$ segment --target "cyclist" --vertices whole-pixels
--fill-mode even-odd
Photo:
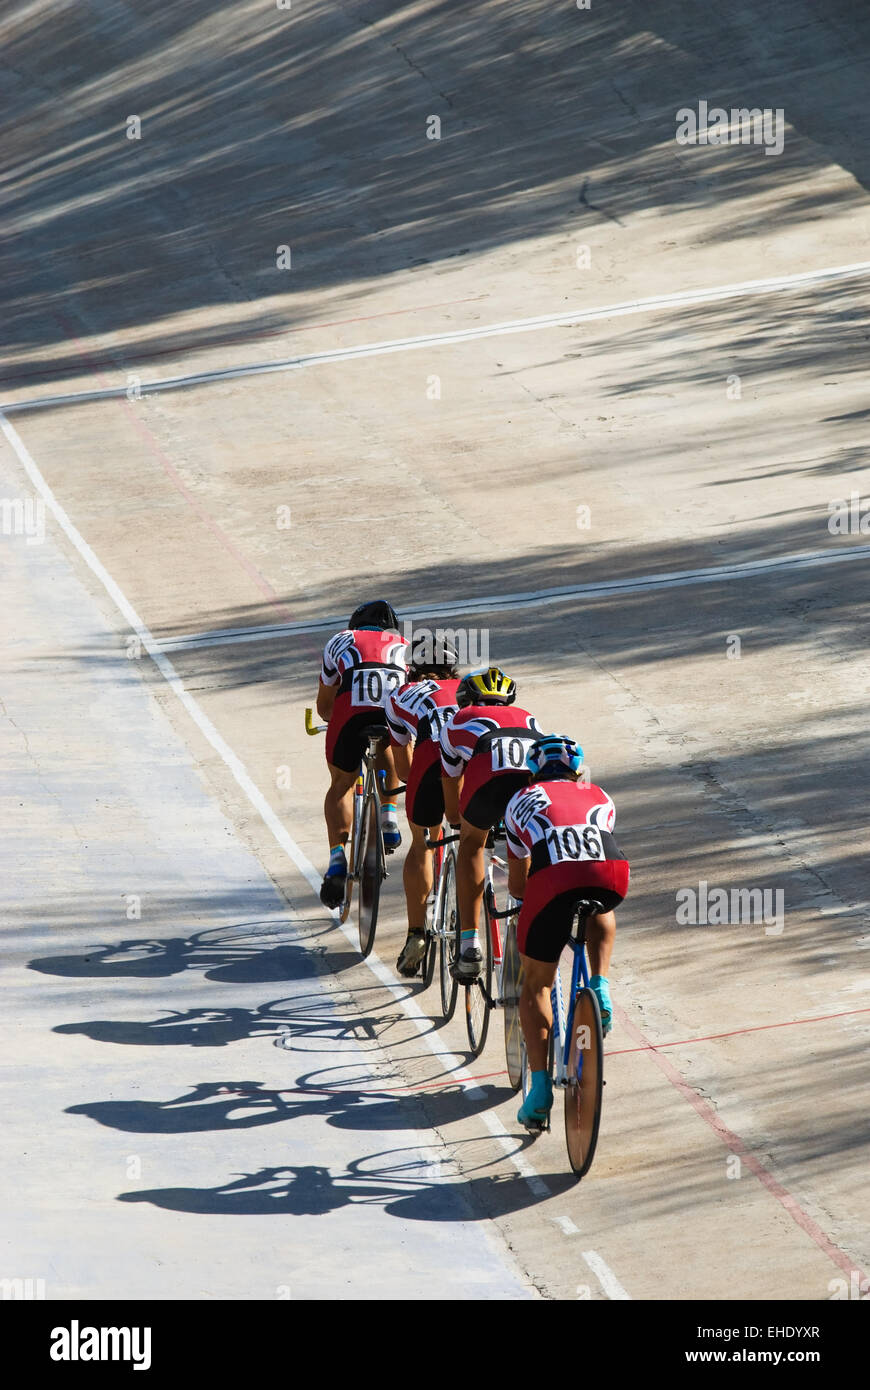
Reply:
[[[409,670],[409,683],[388,697],[385,707],[397,774],[406,784],[405,805],[411,833],[411,843],[405,859],[403,876],[408,918],[407,938],[397,963],[398,973],[411,978],[416,972],[426,949],[425,928],[426,908],[434,880],[432,852],[426,848],[425,838],[439,835],[444,813],[439,737],[442,726],[457,708],[456,693],[459,684],[456,650],[438,638],[431,659],[414,655]]]
[[[551,995],[559,959],[570,935],[577,898],[594,894],[606,910],[588,917],[586,931],[591,972],[590,987],[598,998],[605,1035],[612,1025],[612,1004],[607,977],[616,929],[614,910],[628,890],[629,867],[612,834],[616,811],[610,798],[599,786],[577,782],[584,752],[572,739],[561,735],[548,735],[532,746],[525,760],[532,776],[530,786],[514,795],[505,811],[509,892],[522,902],[517,931],[524,979],[519,1008],[532,1078],[531,1088],[517,1116],[528,1130],[538,1131],[546,1124],[553,1101],[552,1082],[547,1063],[552,1016]]]
[[[459,957],[453,970],[461,983],[476,979],[480,972],[482,957],[477,930],[484,887],[485,865],[484,849],[490,829],[500,822],[512,794],[529,783],[530,773],[524,760],[529,749],[543,734],[530,712],[514,706],[517,684],[499,668],[493,666],[472,671],[459,682],[456,698],[459,709],[446,724],[440,735],[442,774],[447,821],[460,824],[460,840],[457,858],[457,894],[461,936]]]
[[[347,872],[346,846],[352,822],[352,795],[366,743],[363,730],[379,723],[388,734],[384,707],[387,696],[405,682],[407,674],[406,650],[407,639],[399,634],[399,621],[392,607],[383,600],[366,602],[353,612],[346,629],[333,636],[324,649],[316,706],[319,716],[328,722],[326,756],[331,782],[323,804],[330,849],[330,861],[320,889],[320,900],[331,909],[343,902]],[[396,778],[393,755],[387,742],[377,756],[377,768],[386,772],[386,784],[380,794],[385,852],[392,853],[401,843],[394,800]]]

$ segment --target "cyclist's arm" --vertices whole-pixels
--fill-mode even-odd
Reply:
[[[411,771],[413,743],[401,744],[391,739],[395,767],[397,775],[402,782],[407,782]]]
[[[509,803],[506,809],[504,819],[508,869],[508,891],[513,898],[521,901],[524,897],[531,860],[528,846],[522,838],[522,832],[513,815],[514,802],[521,799],[521,794],[517,794]]]
[[[508,858],[508,890],[511,896],[517,899],[523,899],[525,893],[530,863],[530,858],[515,858],[509,851]]]
[[[445,804],[445,814],[449,824],[454,825],[460,823],[460,797],[465,769],[465,764],[470,754],[470,747],[465,747],[459,739],[455,745],[451,738],[453,727],[453,716],[442,729],[439,738],[441,752],[442,774],[441,778]]]
[[[459,808],[461,791],[464,773],[460,773],[457,777],[449,776],[442,771],[441,778],[445,804],[445,815],[449,824],[454,825],[460,823],[460,812]]]
[[[327,685],[320,679],[317,696],[316,707],[319,717],[328,722],[332,714],[339,685]]]

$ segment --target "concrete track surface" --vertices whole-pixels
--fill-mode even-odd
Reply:
[[[824,1299],[870,1266],[867,1099],[870,1008],[866,815],[868,574],[867,370],[870,221],[869,18],[852,0],[736,3],[411,3],[231,0],[10,0],[0,18],[0,86],[4,99],[2,444],[4,647],[2,687],[4,1013],[3,1278],[44,1278],[48,1298]],[[593,777],[612,794],[633,876],[611,972],[619,1019],[608,1044],[603,1137],[589,1177],[570,1182],[559,1124],[534,1144],[519,1134],[496,1019],[484,1055],[469,1062],[461,1018],[438,1028],[435,997],[394,974],[404,923],[400,875],[393,871],[370,963],[316,900],[325,859],[323,745],[303,733],[327,622],[381,591],[420,621],[458,628],[512,672],[539,720],[581,739]],[[783,145],[676,143],[676,111],[699,104],[782,110]],[[678,922],[677,894],[700,886],[769,890],[784,907],[766,921]]]

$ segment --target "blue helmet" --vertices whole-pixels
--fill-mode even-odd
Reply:
[[[578,772],[583,762],[583,750],[577,743],[567,736],[552,734],[544,737],[533,744],[526,757],[526,765],[536,777],[549,765],[556,765],[567,768],[574,773]]]

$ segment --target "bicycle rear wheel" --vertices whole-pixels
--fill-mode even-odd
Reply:
[[[493,942],[492,933],[494,924],[490,917],[490,910],[495,908],[491,885],[487,883],[484,893],[483,908],[483,919],[484,939],[481,943],[482,955],[481,973],[477,980],[465,987],[465,1005],[467,1033],[472,1055],[477,1056],[482,1052],[488,1032],[491,1008],[490,1001],[491,997],[493,966]],[[457,956],[459,953],[459,930],[457,924]]]
[[[372,794],[366,802],[363,812],[359,853],[360,858],[358,910],[358,926],[361,955],[366,958],[373,948],[377,922],[380,891],[383,874],[379,799]]]
[[[570,1048],[565,1093],[565,1128],[567,1149],[572,1170],[580,1178],[589,1170],[595,1154],[599,1130],[603,1092],[603,1036],[598,999],[589,988],[582,987],[577,992],[570,1020]]]
[[[438,935],[441,1005],[445,1023],[452,1018],[455,1010],[458,992],[458,984],[451,974],[451,969],[458,951],[459,936],[458,911],[456,888],[456,859],[453,851],[449,848],[445,855],[439,892],[436,928]]]
[[[514,916],[509,922],[505,939],[502,978],[506,1061],[509,1080],[512,1090],[517,1091],[522,1084],[524,1047],[523,1037],[519,1014],[519,998],[522,986],[522,973],[517,940],[517,920]]]

